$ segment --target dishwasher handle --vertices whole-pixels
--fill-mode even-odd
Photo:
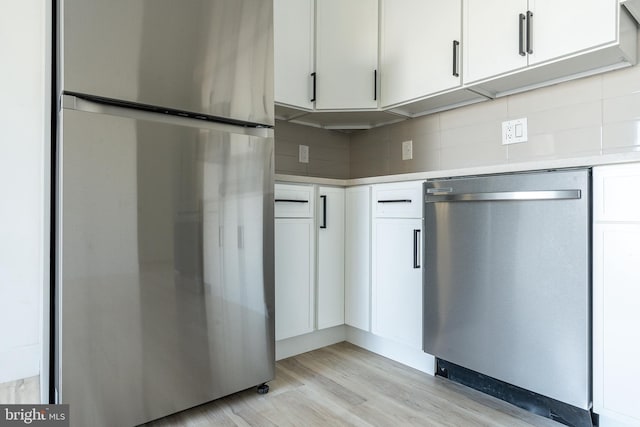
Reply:
[[[580,190],[546,190],[524,191],[492,192],[463,193],[443,194],[432,194],[428,188],[425,203],[448,202],[475,202],[498,201],[522,201],[545,200],[563,200],[580,199],[582,195]]]

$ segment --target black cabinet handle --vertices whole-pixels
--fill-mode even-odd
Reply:
[[[275,202],[279,202],[294,203],[308,203],[308,200],[304,200],[288,199],[275,199]]]
[[[394,200],[378,200],[377,203],[410,203],[413,201],[410,199],[398,199]]]
[[[374,101],[377,100],[377,70],[374,70]]]
[[[418,270],[421,266],[420,265],[420,257],[419,253],[420,241],[420,237],[419,237],[421,230],[417,229],[413,229],[414,237],[413,235],[414,240],[414,244],[413,263],[413,268]]]
[[[525,32],[526,16],[520,12],[519,17],[518,25],[519,27],[519,54],[520,56],[524,56],[526,55],[525,48],[525,40],[524,42]]]
[[[311,73],[312,81],[312,100],[311,98],[310,102],[315,102],[316,100],[316,91],[317,83],[316,72],[312,72],[314,73]]]
[[[321,195],[320,198],[322,199],[323,203],[323,224],[319,227],[322,229],[326,229],[327,227],[327,196],[325,195]]]
[[[526,52],[529,54],[533,54],[533,14],[531,11],[527,11],[526,37]]]
[[[453,40],[453,76],[458,77],[459,77],[458,61],[459,41],[455,40]]]

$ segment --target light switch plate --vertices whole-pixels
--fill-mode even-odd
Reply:
[[[303,145],[299,145],[299,162],[302,163],[309,163],[309,146]]]
[[[502,145],[525,142],[528,140],[527,118],[516,119],[502,122]]]
[[[409,160],[413,158],[412,147],[412,140],[410,140],[402,142],[402,160]]]

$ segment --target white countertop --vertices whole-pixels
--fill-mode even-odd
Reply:
[[[525,162],[444,170],[380,176],[350,179],[336,179],[280,174],[275,175],[275,181],[315,184],[343,187],[404,181],[421,180],[439,178],[490,174],[542,170],[579,167],[587,167],[623,163],[640,162],[640,152],[627,152],[594,156],[547,160],[541,160]]]

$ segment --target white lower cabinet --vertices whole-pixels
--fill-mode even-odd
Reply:
[[[372,332],[382,337],[391,339],[416,349],[422,349],[422,217],[422,182],[373,185],[373,204],[372,263]]]
[[[415,181],[344,188],[296,184],[276,184],[275,234],[276,358],[281,359],[345,340],[419,370],[433,375],[434,357],[422,352],[422,181]]]
[[[274,232],[275,248],[275,329],[276,341],[312,332],[314,328],[315,312],[315,230],[313,214],[314,200],[314,188],[311,186],[276,184],[275,191],[275,228]]]
[[[319,187],[318,191],[319,197],[317,219],[318,241],[317,282],[317,328],[322,329],[344,324],[344,309],[345,235],[345,189],[336,187]]]
[[[345,231],[345,324],[366,331],[370,331],[370,323],[371,285],[370,279],[371,211],[371,186],[360,186],[348,188],[346,192]]]
[[[275,187],[275,274],[276,340],[281,340],[344,324],[344,235],[345,189],[336,187],[319,187],[311,185],[278,184]]]
[[[374,241],[373,256],[373,333],[388,338],[401,342],[419,350],[422,343],[422,274],[420,254],[422,219],[400,219],[376,218],[373,236]]]
[[[276,341],[314,331],[314,263],[313,238],[314,230],[312,218],[275,218],[275,279]]]
[[[593,389],[594,411],[600,415],[601,426],[640,426],[640,403],[637,386],[640,382],[640,291],[640,200],[637,192],[640,185],[640,164],[607,166],[594,168],[593,182],[594,194],[593,279]]]

